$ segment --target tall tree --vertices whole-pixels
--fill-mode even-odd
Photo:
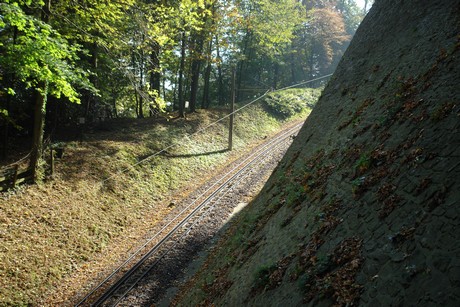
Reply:
[[[85,113],[94,119],[104,112],[109,116],[143,116],[151,105],[154,109],[162,109],[166,101],[179,101],[179,115],[184,116],[184,103],[186,95],[192,111],[197,107],[198,98],[202,92],[201,107],[206,108],[213,104],[223,105],[229,95],[229,81],[232,68],[237,66],[238,97],[249,97],[271,87],[276,88],[311,76],[331,72],[362,16],[353,0],[317,0],[309,1],[287,0],[140,0],[107,1],[95,0],[76,1],[54,0],[9,0],[0,4],[0,50],[2,54],[0,61],[0,118],[3,123],[8,122],[8,127],[17,127],[16,121],[24,114],[32,116],[35,110],[45,110],[47,101],[53,112],[49,112],[57,128],[61,114],[67,113],[66,118],[77,118]],[[81,106],[69,103],[81,101]],[[99,96],[95,94],[94,88],[98,89]]]
[[[312,77],[318,74],[324,74],[331,73],[331,68],[336,67],[330,65],[342,55],[340,53],[342,50],[340,46],[351,39],[346,30],[343,16],[338,12],[330,8],[323,8],[319,9],[315,9],[309,12],[310,22],[306,27],[310,50],[308,59],[310,67],[310,76]]]
[[[49,23],[51,11],[51,0],[45,2],[37,0],[36,4],[43,6],[39,11],[43,12],[43,16],[37,17],[34,11],[27,15],[21,6],[25,4],[21,1],[15,1],[0,4],[0,8],[2,12],[2,26],[8,31],[18,31],[17,43],[4,45],[4,53],[0,61],[1,68],[6,71],[14,71],[18,78],[26,87],[36,90],[36,99],[34,117],[33,143],[30,163],[35,181],[39,179],[39,162],[41,157],[44,127],[44,117],[46,113],[46,103],[49,94],[59,99],[62,95],[73,102],[80,103],[79,95],[75,86],[79,86],[89,89],[94,90],[88,79],[88,74],[75,65],[80,47],[71,44],[58,33]],[[15,95],[14,89],[9,89],[9,95]]]
[[[178,82],[178,93],[179,113],[179,117],[185,117],[185,111],[184,90],[184,73],[185,69],[186,49],[186,36],[184,31],[181,36],[181,49],[180,53],[181,55],[180,60],[180,64]]]
[[[243,83],[253,87],[256,92],[259,87],[267,88],[272,87],[277,87],[280,79],[281,66],[283,66],[283,55],[293,39],[295,34],[295,30],[303,22],[302,8],[298,1],[292,0],[258,0],[254,1],[239,1],[239,13],[242,18],[239,21],[240,29],[236,31],[237,45],[241,55],[236,58],[238,63],[237,68],[237,75],[238,99],[241,99]],[[246,95],[252,94],[248,91]]]

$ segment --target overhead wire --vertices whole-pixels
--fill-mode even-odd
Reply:
[[[292,85],[288,86],[275,90],[268,89],[265,93],[229,113],[202,128],[201,128],[194,132],[184,136],[190,138],[197,134],[201,133],[214,126],[233,115],[239,112],[265,97],[270,93],[273,93],[296,87],[317,81],[324,79],[328,77],[332,76],[332,74],[328,74],[328,75],[305,81]],[[181,141],[176,141],[165,147],[159,150],[131,165],[121,170],[105,179],[100,182],[101,185],[110,180],[111,180],[135,167],[148,161],[155,157],[167,152],[171,149],[183,143]],[[21,161],[25,159],[25,156]]]
[[[213,122],[201,128],[194,132],[187,135],[190,138],[207,130],[230,117],[231,116],[238,113],[259,101],[271,93],[273,93],[292,88],[304,85],[330,77],[332,74],[327,75],[310,80],[301,82],[293,85],[282,88],[276,90],[268,89],[261,95]],[[181,141],[175,141],[162,149],[157,151],[133,164],[115,173],[99,182],[99,185],[103,186],[108,181],[113,179],[142,164],[143,164],[175,147],[182,145]],[[120,71],[127,76],[135,91],[142,97],[147,100],[152,98],[138,86],[137,76],[127,67],[129,65],[122,65],[121,61],[114,61],[115,64]],[[80,28],[73,21],[62,15],[56,14],[79,29],[92,37],[97,38],[97,37]],[[104,41],[99,41],[98,44],[100,44],[107,53],[111,55],[115,55],[105,43]],[[149,64],[153,64],[147,56],[146,61]],[[131,46],[128,42],[124,42],[127,46]],[[28,157],[26,155],[21,161]],[[151,40],[151,37],[146,39]],[[261,81],[255,80],[261,83]]]
[[[187,135],[186,136],[190,138],[197,134],[201,133],[224,120],[248,107],[266,96],[270,93],[273,93],[296,87],[317,81],[330,77],[332,74],[327,75],[310,80],[301,82],[290,86],[285,87],[275,90],[268,89],[265,93],[254,99],[222,117],[202,128],[194,132]],[[176,141],[156,152],[155,152],[141,160],[105,179],[101,183],[111,180],[137,166],[150,160],[155,157],[160,155],[166,152],[170,149],[179,145],[181,145],[181,141]]]
[[[304,85],[330,77],[333,74],[329,74],[314,79],[308,80],[278,89],[274,90],[270,88],[263,94],[222,117],[198,130],[185,136],[191,138],[196,135],[205,131],[233,115],[241,111],[265,97],[270,93],[273,93],[292,88]],[[101,187],[108,181],[113,179],[142,164],[164,153],[173,148],[181,145],[181,141],[176,141],[129,166],[121,170],[102,180],[98,183]],[[137,76],[125,66],[121,65],[120,61],[114,61],[115,65],[127,76],[136,92],[141,96],[147,100],[150,98],[147,93],[139,89],[138,85],[136,84],[137,80]],[[55,15],[58,16],[80,31],[93,38],[100,38],[83,29],[65,16],[54,12]],[[109,55],[118,56],[112,52],[107,44],[102,40],[98,40],[98,43]],[[149,40],[153,41],[153,39],[146,35],[148,41]],[[150,64],[151,60],[147,57],[146,61]],[[127,45],[131,45],[127,42],[123,42]],[[20,160],[21,161],[28,157],[27,156]],[[18,225],[23,224],[24,221]]]

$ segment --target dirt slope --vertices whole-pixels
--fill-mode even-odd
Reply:
[[[458,306],[460,302],[460,85],[460,1],[399,1],[381,0],[376,2],[359,29],[332,79],[301,132],[257,199],[240,215],[200,272],[187,284],[177,302],[186,305],[201,303],[234,306],[281,306],[298,305],[321,306],[353,304],[375,306]]]

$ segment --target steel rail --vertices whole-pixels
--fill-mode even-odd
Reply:
[[[249,166],[256,162],[266,158],[266,156],[261,156],[268,151],[279,145],[282,141],[281,141],[268,148],[261,153],[251,161],[243,168],[241,169],[231,177],[209,196],[205,199],[196,212],[197,212],[204,208],[208,204],[212,201],[216,202],[210,206],[204,214],[194,221],[187,230],[182,233],[178,239],[174,243],[174,244],[165,251],[146,269],[144,273],[135,280],[130,286],[117,300],[112,306],[117,306],[131,291],[141,280],[147,276],[170,251],[178,244],[180,239],[181,239],[191,231],[193,227],[205,217],[207,213],[210,213],[220,199],[222,199],[228,192],[228,190],[218,198],[215,200],[214,197],[225,189],[230,188],[235,185],[242,181],[245,178],[241,175],[240,180],[227,187],[227,185],[240,175],[247,171]],[[186,223],[190,220],[188,219],[183,223],[180,228]],[[192,215],[186,218],[194,217]],[[171,236],[175,234],[173,233]],[[286,138],[282,139],[285,140]]]
[[[209,200],[213,198],[217,193],[223,189],[226,184],[235,178],[260,156],[266,153],[284,140],[289,136],[300,129],[301,123],[276,136],[268,142],[259,147],[241,162],[217,180],[200,195],[195,198],[192,202],[172,219],[160,230],[138,249],[125,261],[110,274],[101,282],[90,291],[83,299],[78,302],[75,306],[80,306],[87,302],[90,297],[100,290],[116,275],[122,271],[134,258],[140,254],[143,249],[159,236],[188,210],[193,210],[175,226],[152,248],[138,260],[134,266],[124,273],[122,277],[115,282],[95,303],[90,306],[99,306],[109,299],[143,264],[146,260],[159,250],[166,241],[173,236],[175,232],[186,224],[188,220],[204,207]],[[193,209],[190,208],[206,195],[208,195],[199,205]],[[238,170],[235,174],[235,170]],[[213,191],[209,194],[212,189]],[[214,188],[220,186],[216,189]]]

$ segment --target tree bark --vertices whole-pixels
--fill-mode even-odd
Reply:
[[[98,64],[98,54],[97,45],[98,44],[94,43],[88,48],[91,50],[91,64],[94,72],[95,72],[90,78],[91,81],[95,87],[98,87],[98,78],[97,74]],[[96,110],[97,102],[98,104],[97,97],[93,93],[89,93],[88,96],[85,113],[85,117],[88,118],[92,115],[93,115],[93,121],[95,119],[94,115],[99,115],[93,112]]]
[[[191,76],[190,97],[190,112],[195,112],[196,110],[197,98],[199,78],[200,73],[201,61],[200,57],[202,53],[203,47],[203,39],[200,37],[198,37],[195,43],[195,49],[193,53],[193,58],[191,68],[192,78]],[[200,34],[197,35],[200,36]]]
[[[158,106],[156,99],[160,94],[161,80],[161,75],[159,70],[160,66],[159,53],[160,55],[160,46],[157,42],[153,42],[152,47],[152,51],[150,55],[151,62],[150,73],[150,89],[156,92],[158,96],[151,97],[154,104],[155,104],[154,108],[157,108]]]
[[[140,51],[139,70],[140,75],[139,86],[139,103],[138,118],[144,118],[143,108],[144,106],[144,99],[143,95],[144,91],[144,53],[142,47]]]
[[[218,103],[220,106],[224,105],[224,98],[223,87],[224,89],[223,82],[223,75],[222,68],[221,63],[222,65],[222,60],[220,56],[220,51],[218,37],[216,34],[216,50],[218,62],[217,68],[218,70]]]
[[[298,64],[297,62],[296,64],[296,59],[293,52],[291,52],[289,57],[290,61],[291,77],[291,82],[292,84],[296,84],[297,82],[296,72]],[[294,45],[293,43],[291,49],[294,50]],[[300,65],[300,66],[302,70],[302,65]]]
[[[252,41],[252,37],[251,30],[247,27],[246,32],[244,37],[244,41],[242,53],[245,57],[245,59],[240,61],[239,60],[237,71],[237,93],[236,100],[240,100],[241,91],[240,91],[243,80],[244,71],[246,67],[245,68],[246,61],[250,60],[252,58],[250,49],[250,44]]]
[[[202,108],[205,109],[209,108],[210,104],[210,96],[209,98],[210,92],[210,78],[212,66],[211,60],[212,54],[212,39],[210,39],[208,44],[207,57],[207,66],[205,70],[204,81],[203,97],[201,105]]]
[[[117,96],[113,95],[112,104],[112,111],[115,118],[118,118],[117,103],[116,105],[117,99],[115,97]]]
[[[275,62],[274,64],[273,62],[273,71],[274,69],[273,76],[273,80],[272,85],[273,89],[277,89],[278,85],[279,71],[279,64]]]
[[[8,147],[7,149],[8,144],[8,140],[9,124],[7,120],[1,120],[0,118],[0,121],[3,121],[0,126],[1,130],[3,130],[3,132],[1,138],[2,138],[1,151],[0,155],[2,159],[6,158],[8,151]],[[9,111],[9,108],[7,103],[7,111]]]
[[[133,82],[133,86],[135,101],[135,110],[136,116],[138,119],[139,115],[139,101],[138,92],[136,84],[137,81],[135,79]],[[137,74],[136,67],[136,61],[134,48],[131,52],[131,63],[133,68],[134,76],[138,75]]]
[[[48,87],[48,82],[44,82],[39,85],[40,91],[37,91],[37,96],[35,104],[34,118],[33,139],[32,148],[29,167],[31,169],[33,181],[35,183],[41,180],[42,172],[40,168],[40,161],[42,157],[43,147],[44,123],[45,123],[46,107]]]
[[[178,91],[179,113],[179,117],[184,118],[185,116],[185,103],[183,97],[184,97],[183,92],[183,82],[184,84],[183,76],[185,68],[185,52],[186,44],[185,39],[185,34],[183,31],[181,39],[181,57],[179,73],[178,87]]]
[[[40,161],[42,157],[43,147],[43,139],[45,122],[46,110],[46,106],[48,90],[48,81],[44,81],[39,83],[37,93],[37,97],[35,103],[34,117],[33,140],[31,153],[29,167],[32,173],[32,179],[34,183],[35,183],[42,179],[41,176],[43,174],[40,169]],[[43,8],[42,13],[42,19],[45,23],[49,22],[51,11],[51,0],[48,0]]]
[[[203,94],[201,104],[202,109],[209,108],[210,104],[210,79],[212,67],[212,59],[213,37],[215,32],[218,32],[214,30],[215,22],[217,0],[207,8],[211,10],[211,17],[207,19],[205,30],[203,33],[203,37],[206,37],[206,46],[207,44],[206,56],[207,64],[204,73],[204,81]]]
[[[2,126],[3,133],[1,137],[2,139],[2,145],[1,152],[0,154],[3,159],[7,157],[8,151],[8,147],[9,131],[10,123],[8,119],[9,118],[5,118],[3,127]],[[7,74],[7,83],[9,83],[11,88],[14,88],[16,83],[16,74],[13,72]],[[6,110],[10,115],[11,109],[12,95],[7,94],[9,95],[6,95]],[[13,34],[12,41],[13,45],[17,45],[16,44],[18,33],[18,28],[15,26],[13,30]]]

